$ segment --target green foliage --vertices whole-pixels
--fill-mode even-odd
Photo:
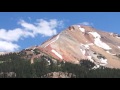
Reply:
[[[95,64],[88,60],[80,60],[80,64],[82,68],[83,67],[89,69],[93,68],[95,65]]]
[[[37,49],[35,49],[33,50],[36,55],[40,54],[40,51]]]
[[[57,63],[54,63],[52,59],[52,57],[44,56],[43,56],[40,58],[36,59],[34,63],[32,65],[29,60],[21,58],[22,56],[22,54],[11,53],[7,55],[1,55],[0,58],[0,78],[5,78],[9,77],[16,78],[39,78],[44,75],[51,72],[59,72],[59,71],[71,73],[76,75],[77,78],[120,78],[120,69],[114,69],[102,67],[95,69],[91,69],[96,65],[88,60],[80,60],[80,64],[74,64],[66,62],[63,62],[57,61]],[[9,74],[12,73],[12,74],[10,77]]]
[[[17,74],[17,77],[23,77],[21,78],[29,77],[27,78],[31,77],[31,71],[32,73],[31,69],[32,71],[30,63],[28,60],[23,60],[25,59],[20,58],[20,56],[15,53],[12,53],[4,56],[0,56],[0,61],[4,61],[4,63],[1,63],[0,66],[0,72],[9,73],[9,72],[13,72]]]

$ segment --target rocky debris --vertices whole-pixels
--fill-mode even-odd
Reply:
[[[71,31],[76,29],[74,28],[76,27],[72,26],[67,27],[70,29],[68,30],[72,30]]]
[[[76,78],[76,75],[72,74],[74,73],[61,72],[53,72],[49,73],[45,75],[41,76],[41,78]]]
[[[0,72],[0,78],[15,78],[16,77],[16,73],[14,72]]]
[[[19,51],[19,55],[23,56],[21,57],[23,58],[31,61],[31,63],[34,63],[34,60],[37,59],[41,58],[43,56],[49,56],[43,52],[36,46],[35,47],[31,47],[26,49],[23,49],[20,53]]]

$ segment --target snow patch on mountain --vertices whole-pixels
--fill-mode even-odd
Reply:
[[[95,45],[92,43],[86,44],[82,44],[81,42],[80,46],[80,50],[85,57],[86,50],[90,49],[89,45]],[[91,62],[92,60],[89,56],[89,59],[91,59]]]
[[[96,45],[106,50],[110,50],[111,48],[105,43],[100,40],[100,38],[96,38],[94,42],[95,44]]]
[[[94,60],[93,60],[91,55],[89,54],[87,55],[85,54],[89,52],[86,50],[90,49],[89,45],[93,45],[93,43],[89,43],[91,44],[81,44],[80,49],[80,50],[85,57],[87,57],[87,59],[88,59],[92,62],[94,62]]]
[[[85,57],[86,49],[89,49],[89,45],[85,44],[87,45],[84,44],[80,44],[80,50]]]
[[[117,47],[120,49],[120,46]]]
[[[113,35],[113,33],[108,33],[111,35]]]
[[[57,56],[61,59],[63,59],[63,58],[59,53],[52,49],[51,51]]]
[[[88,45],[95,45],[93,43],[89,43]]]
[[[107,59],[101,58],[100,60],[101,64],[99,65],[104,66],[107,64],[108,64],[107,61]]]
[[[88,43],[90,44],[81,44],[81,46],[82,46],[86,49],[90,49],[89,45],[93,45],[93,43]]]
[[[79,24],[78,27],[81,32],[85,32],[85,30],[86,29],[82,28]]]
[[[88,59],[92,62],[94,62],[94,59],[93,61],[92,56],[87,56]]]
[[[92,69],[96,69],[100,67],[101,66],[96,64]]]
[[[108,51],[105,51],[108,53],[112,55],[116,55],[117,54],[113,54]]]
[[[105,43],[100,40],[101,36],[96,32],[88,32],[93,35],[94,39],[94,44],[97,46],[102,48],[106,50],[110,50],[111,48]]]
[[[94,38],[101,38],[101,36],[96,32],[88,32],[93,35]]]
[[[85,45],[84,45],[86,49],[89,49],[89,45],[87,44]]]
[[[48,59],[47,63],[48,61],[48,65],[51,65],[50,61]]]
[[[86,51],[81,49],[80,49],[80,51],[81,51],[84,56]]]

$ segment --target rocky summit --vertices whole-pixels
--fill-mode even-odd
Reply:
[[[95,63],[96,65],[96,67],[103,66],[109,67],[112,68],[120,68],[120,58],[119,60],[120,52],[120,35],[115,33],[102,31],[103,30],[98,30],[90,26],[80,25],[73,25],[71,26],[70,26],[58,34],[54,36],[48,40],[46,41],[41,45],[37,47],[39,50],[47,54],[52,56],[57,59],[61,61],[64,61],[73,63],[78,64],[81,59],[87,59]]]

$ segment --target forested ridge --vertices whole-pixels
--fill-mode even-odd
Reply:
[[[87,60],[80,60],[80,64],[74,64],[66,62],[59,62],[61,61],[54,62],[52,59],[52,57],[44,56],[44,55],[40,58],[36,59],[32,65],[30,62],[31,61],[23,58],[22,58],[21,54],[14,53],[10,53],[6,55],[1,55],[0,58],[0,78],[40,78],[49,73],[54,72],[59,72],[59,71],[63,72],[72,73],[74,75],[76,75],[76,78],[120,78],[120,69],[113,69],[104,67],[96,68],[98,69],[94,69],[92,68],[96,65],[95,64]]]

